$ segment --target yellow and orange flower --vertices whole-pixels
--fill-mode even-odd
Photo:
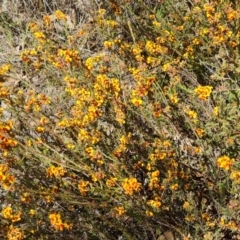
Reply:
[[[141,183],[138,182],[136,178],[128,178],[124,179],[124,180],[122,184],[122,186],[124,190],[127,195],[133,195],[134,192],[138,192],[139,191],[141,187]]]
[[[217,160],[217,165],[221,168],[226,169],[224,170],[229,170],[231,166],[232,166],[235,161],[235,160],[233,157],[232,159],[229,157],[224,155],[224,156],[219,157]]]
[[[199,99],[203,100],[204,101],[208,99],[212,92],[213,87],[211,86],[199,86],[194,90],[197,95],[198,95]]]

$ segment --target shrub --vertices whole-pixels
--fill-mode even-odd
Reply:
[[[0,181],[2,188],[2,237],[10,239],[158,239],[169,231],[177,239],[231,239],[239,237],[239,181],[240,177],[239,164],[239,80],[239,5],[231,1],[196,1],[192,3],[175,1],[130,1],[118,0],[87,3],[84,21],[75,21],[64,3],[46,9],[46,1],[41,2],[41,13],[33,20],[25,19],[25,27],[15,33],[16,20],[9,24],[9,17],[4,16],[1,27],[10,48],[2,58],[0,68],[2,112],[0,127],[1,149]],[[24,41],[17,51],[13,52],[14,43]],[[31,4],[24,2],[25,12],[30,13]]]

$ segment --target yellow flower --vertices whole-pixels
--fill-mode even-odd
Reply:
[[[178,188],[178,184],[177,183],[173,185],[172,184],[171,189],[176,191]]]
[[[41,117],[40,122],[41,125],[46,125],[44,124],[48,123],[48,119],[45,117]]]
[[[36,212],[34,209],[30,209],[29,214],[33,216],[34,214],[35,216]]]
[[[30,194],[26,192],[22,194],[24,195],[21,196],[21,201],[25,203],[29,203],[31,198]]]
[[[67,20],[67,16],[61,11],[60,10],[56,10],[54,14],[57,20]]]
[[[51,225],[57,230],[62,231],[65,229],[63,228],[70,229],[72,228],[72,226],[73,225],[69,224],[62,222],[62,221],[61,217],[59,213],[51,213],[53,214],[49,214],[49,218]]]
[[[0,66],[0,75],[5,75],[10,69],[11,68],[11,64],[4,64]]]
[[[75,145],[71,143],[68,143],[67,145],[67,149],[72,150],[75,148]]]
[[[178,100],[178,95],[176,93],[170,96],[170,101],[174,104],[178,103],[179,99]]]
[[[186,221],[191,222],[195,220],[195,216],[192,214],[185,217],[185,219]]]
[[[39,28],[37,24],[33,22],[29,24],[29,27],[31,32],[35,32],[39,30]]]
[[[44,40],[46,37],[43,32],[39,31],[35,32],[34,33],[34,37],[39,40]]]
[[[80,181],[78,185],[78,188],[82,195],[84,195],[89,191],[88,187],[89,183],[89,181]]]
[[[159,208],[161,206],[161,202],[157,199],[153,200],[149,200],[147,203],[149,205],[155,208]]]
[[[150,210],[146,210],[146,216],[151,217],[153,216],[153,212],[149,211]]]
[[[214,115],[217,116],[219,115],[219,107],[214,107],[213,112]]]
[[[112,177],[109,179],[107,179],[106,184],[108,187],[114,187],[116,184],[117,178]]]
[[[204,134],[204,130],[200,128],[198,128],[195,130],[199,138],[200,137],[201,138]]]
[[[2,213],[3,217],[7,219],[11,219],[12,222],[16,222],[21,220],[21,212],[16,212],[18,213],[13,214],[12,208],[9,206],[8,206],[4,208],[1,213]]]
[[[202,28],[204,29],[200,30],[200,35],[203,36],[208,34],[209,33],[209,29],[207,28]]]
[[[194,147],[194,149],[193,149],[195,154],[198,154],[202,152],[200,151],[202,151],[200,147],[196,146],[198,147]]]
[[[52,196],[48,195],[46,196],[44,196],[44,200],[48,203],[53,202],[53,200],[54,200]]]
[[[153,172],[152,171],[151,176],[152,178],[157,177],[161,174],[160,173],[159,170],[157,170]]]
[[[7,231],[7,236],[8,240],[20,240],[24,238],[24,236],[20,230],[19,228],[14,228],[12,224],[9,228],[8,233]]]
[[[44,23],[46,26],[50,26],[51,19],[49,15],[44,15],[46,16],[43,16]]]
[[[45,130],[45,128],[40,126],[39,125],[36,129],[37,132],[39,133],[43,133]]]
[[[106,23],[106,25],[113,28],[119,24],[115,21],[113,20],[107,20]]]
[[[192,40],[192,43],[195,45],[199,45],[201,43],[199,39],[195,38]]]
[[[59,177],[63,176],[66,172],[66,171],[67,170],[62,167],[58,167],[52,166],[50,167],[46,170],[48,178],[49,177],[53,177],[51,176]]]
[[[131,98],[131,102],[136,106],[138,106],[142,105],[143,101],[141,99],[137,98],[133,98],[132,100]]]
[[[136,192],[139,191],[140,187],[141,187],[141,183],[138,182],[136,178],[126,178],[122,184],[122,186],[125,192],[125,194],[129,195],[133,195],[133,192],[136,191]]]
[[[114,41],[105,41],[104,43],[104,47],[107,48],[111,49],[114,45],[115,44]]]
[[[191,119],[197,119],[197,113],[196,112],[192,110],[188,110],[187,113]]]
[[[218,158],[217,161],[217,165],[221,168],[226,169],[224,170],[229,170],[230,166],[232,166],[235,161],[235,159],[233,158],[231,159],[227,156],[222,156]]]
[[[9,206],[8,206],[4,208],[1,213],[2,213],[3,217],[7,219],[11,219],[13,215],[12,214],[12,208]]]
[[[119,206],[121,207],[115,207],[114,209],[116,213],[117,216],[121,216],[122,215],[127,211],[123,208],[125,207]]]
[[[152,21],[153,26],[157,27],[161,27],[161,23],[160,23],[156,21]]]
[[[120,108],[114,107],[114,109],[116,116],[116,121],[121,125],[123,125],[125,122],[125,114]]]
[[[226,228],[231,230],[232,231],[237,231],[239,229],[237,224],[233,221],[230,221],[226,224]]]
[[[16,214],[12,216],[11,220],[13,221],[11,222],[17,222],[21,220],[21,216],[22,214],[23,213],[20,212],[16,213]]]
[[[234,180],[236,183],[240,183],[240,171],[234,170],[232,170],[230,175],[230,179]]]
[[[197,95],[198,95],[199,99],[203,100],[204,101],[209,97],[212,91],[212,88],[214,87],[210,86],[199,86],[194,90]]]
[[[185,209],[186,210],[191,208],[190,203],[186,201],[185,201],[183,205],[183,209]]]
[[[163,72],[167,72],[171,67],[171,63],[167,62],[169,63],[165,63],[162,68],[162,70]]]
[[[235,10],[231,8],[227,11],[227,17],[228,21],[232,21],[238,18],[238,12]]]
[[[98,11],[99,15],[103,16],[106,12],[106,10],[104,9],[99,9]]]

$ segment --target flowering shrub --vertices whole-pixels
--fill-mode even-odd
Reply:
[[[2,103],[0,125],[0,184],[2,188],[1,197],[1,238],[10,240],[29,239],[159,239],[168,232],[177,239],[238,239],[240,229],[238,211],[240,206],[239,123],[240,85],[238,80],[240,71],[239,39],[240,33],[238,27],[240,6],[232,1],[199,0],[190,2],[168,1],[138,1],[113,0],[87,3],[82,20],[77,18],[77,0],[73,9],[67,9],[64,1],[58,6],[40,4],[41,15],[32,20],[28,15],[31,4],[25,3],[26,20],[22,30],[14,31],[15,22],[8,24],[8,17],[0,23],[0,27],[10,33],[3,36],[11,48],[18,44],[18,50],[0,55],[0,99]]]

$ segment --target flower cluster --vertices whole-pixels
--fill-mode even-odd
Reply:
[[[214,87],[210,86],[199,86],[194,90],[197,95],[198,95],[199,99],[203,100],[203,101],[207,100],[210,95],[212,91],[212,88]]]
[[[15,49],[15,41],[23,40],[13,55],[0,55],[0,99],[2,103],[0,110],[0,180],[4,198],[2,213],[5,236],[12,240],[26,238],[46,239],[111,238],[112,234],[128,239],[157,238],[159,232],[163,232],[169,227],[179,239],[191,239],[200,236],[207,239],[238,238],[235,212],[239,207],[238,191],[240,182],[239,163],[239,113],[240,85],[237,80],[240,72],[240,60],[238,52],[240,44],[239,18],[240,7],[232,1],[200,0],[188,4],[174,0],[170,5],[168,1],[159,1],[155,4],[145,0],[139,4],[134,1],[102,1],[101,6],[92,1],[85,1],[84,6],[78,4],[72,9],[67,9],[71,0],[58,2],[59,10],[55,4],[40,1],[38,8],[41,13],[33,23],[31,18],[24,31],[14,27],[15,15],[2,33],[5,42],[0,42],[10,49]],[[51,15],[44,10],[55,9]],[[6,27],[0,20],[0,30]],[[195,205],[202,211],[195,211]],[[13,41],[9,41],[9,36],[13,36]]]
[[[67,20],[67,16],[60,10],[56,10],[54,14],[57,20]]]
[[[0,164],[0,183],[3,189],[8,190],[9,190],[13,189],[13,185],[15,181],[15,177],[9,173],[9,168],[8,166],[4,164]]]
[[[6,73],[10,70],[11,66],[11,64],[2,64],[4,65],[0,65],[0,76],[2,76],[6,75]]]
[[[80,181],[78,184],[78,188],[80,192],[82,195],[86,195],[86,194],[89,190],[89,186],[88,188],[89,184],[89,181]]]
[[[7,235],[8,240],[20,240],[24,239],[24,235],[20,229],[16,227],[15,227],[12,225],[11,224],[8,230]]]
[[[3,207],[2,213],[1,211],[3,217],[7,219],[9,219],[13,222],[17,222],[21,220],[21,215],[22,213],[20,211],[16,213],[13,213],[13,211],[11,207],[12,206],[8,206],[4,208]]]
[[[49,215],[49,219],[51,224],[55,229],[59,231],[63,231],[65,229],[70,229],[73,227],[71,226],[73,225],[69,224],[62,222],[62,221],[61,217],[59,213],[52,213],[50,214]]]
[[[139,191],[141,187],[141,183],[138,182],[136,178],[126,178],[128,179],[124,179],[124,182],[123,180],[122,186],[125,192],[125,194],[130,195],[130,196],[133,195],[134,192],[138,192]]]
[[[52,177],[52,176],[56,177],[60,177],[64,176],[65,172],[66,174],[66,169],[62,167],[49,166],[51,167],[47,168],[46,172],[48,177]]]
[[[235,161],[236,160],[227,156],[222,156],[218,158],[217,161],[217,165],[221,168],[226,169],[224,170],[229,170],[232,165],[233,165]]]
[[[126,212],[125,208],[121,206],[117,207],[114,208],[116,216],[118,216],[118,217],[122,215]]]

